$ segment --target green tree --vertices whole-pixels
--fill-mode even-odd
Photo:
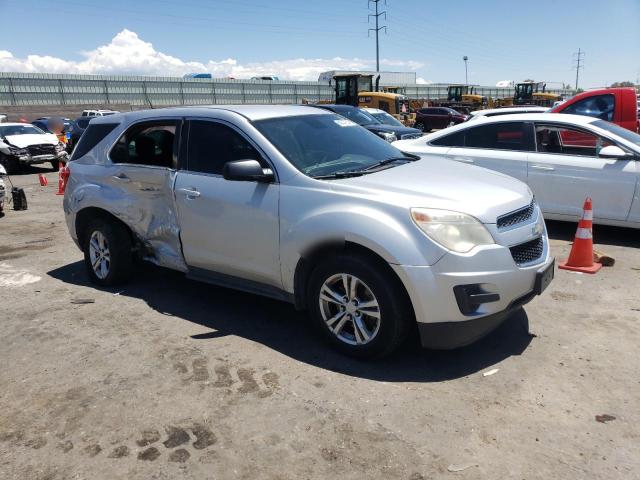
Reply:
[[[621,87],[635,87],[635,85],[633,82],[629,81],[623,81],[619,82],[616,82],[612,84],[611,85],[612,88]]]

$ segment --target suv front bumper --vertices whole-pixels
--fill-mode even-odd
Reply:
[[[450,349],[470,344],[492,331],[515,311],[541,293],[553,278],[554,259],[549,256],[548,239],[544,236],[544,253],[537,263],[524,267],[518,267],[512,258],[509,248],[498,245],[477,248],[472,254],[461,255],[448,253],[433,266],[413,266],[391,265],[405,285],[413,306],[423,348]]]

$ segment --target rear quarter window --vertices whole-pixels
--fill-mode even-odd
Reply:
[[[89,124],[87,128],[82,135],[75,149],[74,149],[70,162],[79,158],[85,155],[119,125],[116,123],[103,123],[101,124]]]

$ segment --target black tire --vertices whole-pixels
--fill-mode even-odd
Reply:
[[[413,128],[415,128],[420,130],[424,132],[425,130],[424,124],[421,122],[415,122]]]
[[[52,167],[53,171],[57,171],[59,170],[60,162],[59,160],[53,160],[50,162]]]
[[[405,338],[414,319],[413,312],[407,295],[399,281],[390,269],[374,259],[362,254],[345,252],[322,260],[311,273],[307,290],[307,304],[314,322],[326,340],[337,350],[351,357],[367,359],[386,356],[398,348]],[[333,276],[344,273],[358,277],[373,294],[379,306],[380,320],[377,332],[368,343],[353,345],[345,342],[330,330],[323,318],[320,303],[320,292],[324,283]]]
[[[19,172],[20,168],[20,164],[18,160],[14,158],[12,158],[0,153],[0,163],[4,166],[7,173],[9,175],[15,174]]]
[[[101,286],[110,286],[119,284],[128,281],[131,276],[133,268],[133,264],[132,243],[130,233],[124,225],[114,220],[102,219],[96,219],[91,221],[84,232],[82,232],[84,259],[88,274],[92,282]],[[92,266],[90,254],[90,242],[94,232],[100,232],[106,240],[108,249],[110,254],[110,260],[106,275],[103,279],[97,275]]]

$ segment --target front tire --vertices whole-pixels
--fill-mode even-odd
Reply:
[[[412,315],[407,296],[398,280],[379,263],[363,255],[342,253],[321,262],[311,274],[308,291],[308,305],[315,322],[325,338],[334,348],[347,355],[358,358],[378,358],[392,353],[402,342],[406,336]]]
[[[413,128],[419,129],[420,130],[424,132],[425,130],[424,124],[421,122],[415,122],[413,126]]]
[[[83,234],[84,243],[83,248],[85,265],[92,282],[101,286],[110,286],[126,282],[131,277],[133,261],[131,237],[125,226],[118,222],[105,219],[96,219],[91,222]]]
[[[53,160],[49,163],[51,163],[52,169],[53,171],[57,171],[59,170],[60,162],[59,160]]]

